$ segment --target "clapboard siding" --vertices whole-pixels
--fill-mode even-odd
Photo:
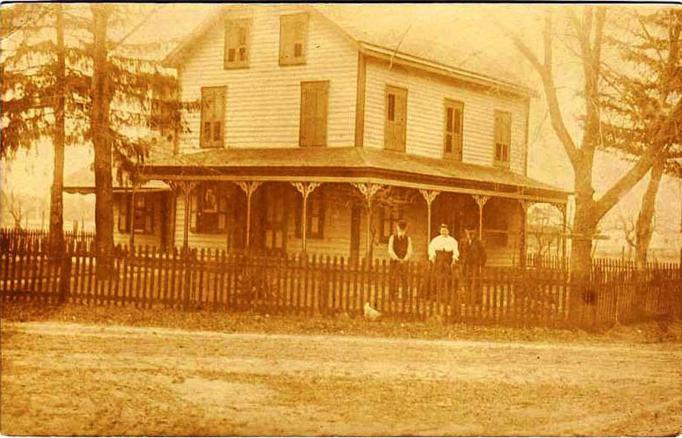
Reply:
[[[367,60],[366,72],[365,131],[364,143],[366,147],[384,147],[384,110],[385,90],[387,85],[406,88],[408,92],[407,103],[407,153],[437,158],[442,157],[443,143],[443,105],[446,98],[464,102],[463,162],[488,166],[493,164],[494,114],[495,109],[512,112],[511,170],[518,173],[525,173],[525,164],[527,104],[525,99],[491,94],[458,84],[451,80],[411,68],[394,65],[389,69],[388,62],[370,58]]]
[[[293,6],[255,6],[241,11],[228,13],[235,17],[248,17],[252,18],[250,67],[245,69],[227,70],[223,68],[224,32],[221,20],[196,43],[196,47],[179,69],[182,100],[194,101],[200,97],[201,87],[227,86],[225,133],[225,147],[297,147],[299,140],[300,81],[329,80],[328,146],[350,146],[354,144],[355,109],[357,70],[357,51],[353,43],[332,24],[314,12],[310,12],[307,60],[305,65],[279,66],[279,18],[281,14],[300,12],[302,8]],[[186,113],[186,120],[189,131],[181,136],[180,152],[188,152],[199,148],[199,112]]]

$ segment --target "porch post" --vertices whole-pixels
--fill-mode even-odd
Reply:
[[[247,206],[246,229],[246,243],[245,245],[247,249],[250,248],[250,236],[251,214],[251,202],[253,193],[263,184],[261,182],[253,181],[239,181],[235,183],[242,189],[246,195],[247,199]]]
[[[484,207],[490,198],[490,196],[478,195],[471,195],[474,199],[478,206],[479,212],[479,221],[478,234],[479,240],[482,240],[483,210]]]
[[[527,259],[527,211],[531,203],[530,201],[524,200],[519,200],[519,204],[521,208],[522,212],[522,218],[520,244],[520,252],[519,256],[520,260],[520,266],[525,268]]]
[[[129,245],[132,251],[134,248],[135,228],[134,224],[135,212],[135,202],[136,188],[136,184],[137,183],[133,182],[132,187],[131,198],[130,209],[129,213],[131,218],[129,223],[130,228]]]
[[[366,250],[368,257],[370,254],[370,247],[371,243],[370,238],[372,211],[374,197],[378,191],[385,187],[384,185],[369,183],[350,183],[357,189],[358,189],[364,198],[367,214],[366,237]]]
[[[427,204],[427,237],[426,241],[427,251],[431,239],[432,231],[431,227],[432,209],[432,204],[435,199],[441,192],[434,190],[426,190],[420,189],[419,192],[423,197]]]
[[[307,229],[307,200],[310,194],[316,189],[320,186],[320,183],[310,182],[293,182],[291,183],[302,196],[302,214],[301,218],[302,228],[302,252],[305,253],[306,251]]]
[[[566,238],[567,230],[566,232],[567,224],[567,208],[566,204],[556,204],[556,208],[561,212],[562,218],[562,228],[561,243],[561,258],[562,268],[566,268]]]

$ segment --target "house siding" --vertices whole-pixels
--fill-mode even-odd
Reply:
[[[201,97],[201,87],[227,86],[224,147],[297,147],[299,143],[300,99],[300,82],[329,80],[329,100],[327,146],[353,146],[354,140],[357,71],[358,55],[353,43],[332,24],[314,12],[310,13],[306,65],[279,66],[280,15],[304,11],[298,6],[260,6],[228,13],[233,18],[247,17],[252,19],[249,68],[225,70],[223,62],[224,52],[224,30],[222,19],[196,43],[196,47],[182,65],[179,72],[182,101],[195,101]],[[189,131],[181,134],[180,153],[199,150],[199,134],[200,112],[186,113],[185,120]]]
[[[513,172],[525,174],[525,164],[528,108],[526,99],[517,97],[490,94],[433,74],[394,64],[389,70],[388,62],[368,57],[366,65],[366,75],[364,141],[365,147],[384,147],[385,90],[388,85],[407,89],[407,138],[406,153],[435,158],[443,157],[443,147],[444,99],[449,99],[464,102],[463,139],[463,162],[491,167],[494,157],[494,110],[500,110],[512,112],[512,140],[510,162],[510,168]]]

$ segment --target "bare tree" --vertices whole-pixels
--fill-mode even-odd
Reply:
[[[529,61],[541,79],[553,129],[568,156],[574,172],[574,183],[576,202],[572,256],[572,268],[579,273],[587,272],[591,265],[593,241],[599,222],[609,210],[643,178],[664,150],[664,146],[655,141],[643,151],[633,166],[626,172],[596,200],[593,184],[594,159],[597,148],[605,147],[602,132],[602,111],[601,104],[602,82],[602,52],[607,14],[604,7],[584,6],[580,18],[573,9],[568,11],[568,18],[573,36],[579,45],[576,53],[583,71],[582,95],[585,101],[585,113],[583,118],[582,137],[579,144],[573,139],[566,126],[562,112],[562,106],[558,98],[553,69],[553,50],[554,38],[552,13],[547,11],[544,21],[543,40],[544,52],[542,61],[516,34],[511,36],[517,48]],[[655,132],[670,129],[677,121],[671,117],[660,121]]]

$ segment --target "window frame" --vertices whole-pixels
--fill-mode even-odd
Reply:
[[[463,155],[463,133],[464,111],[464,102],[446,98],[444,102],[443,141],[443,156],[446,158],[453,158],[458,161],[462,161]],[[448,110],[452,110],[453,114],[453,124],[452,131],[449,129],[448,122]],[[455,132],[455,115],[458,110],[459,112],[459,132]],[[450,135],[452,141],[451,150],[447,151],[448,143],[448,135]]]
[[[399,221],[404,219],[404,209],[400,206],[385,205],[380,209],[379,232],[379,239],[381,243],[388,243],[390,237],[393,233]]]
[[[193,233],[198,234],[218,235],[227,233],[228,229],[229,193],[223,185],[217,182],[203,182],[192,191],[190,207],[190,228]],[[205,206],[207,193],[209,189],[214,191],[215,200],[214,205],[209,208]],[[221,226],[221,215],[223,225]]]
[[[312,192],[307,201],[306,219],[306,239],[315,239],[319,240],[324,239],[324,231],[326,223],[326,200],[323,194],[320,192],[321,188],[319,188]],[[295,237],[301,240],[302,236],[302,198],[299,196],[296,203],[295,224]],[[313,214],[313,209],[312,207],[315,202],[318,206],[318,213],[317,218],[318,224],[318,231],[313,233],[313,222],[315,218]]]
[[[137,214],[139,210],[137,205],[133,205],[132,200],[132,193],[126,193],[118,197],[118,230],[119,234],[130,234],[133,229],[136,235],[152,235],[155,231],[155,203],[150,195],[143,193],[135,193],[135,203],[142,201],[143,207],[140,213],[144,226],[140,228],[136,228]],[[149,223],[149,227],[145,226]]]
[[[511,160],[512,127],[512,114],[510,111],[498,110],[496,109],[494,113],[493,148],[493,164],[498,167],[502,167],[509,168]],[[506,126],[507,132],[503,133],[506,138],[500,138],[501,127],[499,125],[503,120]],[[502,151],[502,153],[498,155],[498,151]]]
[[[408,110],[408,89],[406,88],[387,84],[385,89],[384,106],[384,149],[387,150],[401,152],[406,152],[407,138]],[[398,128],[402,128],[399,134],[402,140],[401,144],[392,144],[391,142],[397,138]],[[403,112],[402,117],[402,126],[399,122],[401,112]],[[404,105],[400,105],[400,98],[404,99]],[[391,120],[391,108],[393,111],[393,117]]]
[[[279,66],[305,65],[307,62],[309,23],[309,15],[307,12],[280,15],[280,32],[279,55]],[[301,41],[297,41],[294,37],[289,38],[286,32],[295,32],[295,25],[301,25]],[[301,56],[293,56],[297,42],[301,44]],[[292,47],[287,47],[290,39]]]
[[[248,18],[226,18],[224,24],[224,70],[249,68],[251,55],[251,39],[252,19]],[[242,44],[238,44],[234,47],[231,46],[232,32],[239,32],[244,28],[246,33],[244,47],[246,55],[246,60],[239,59],[239,54]],[[233,61],[229,61],[229,54],[230,50],[234,50],[235,58]]]
[[[299,147],[326,147],[328,142],[329,94],[330,83],[329,79],[324,81],[302,81],[300,84],[301,92],[299,113],[300,111],[299,124]],[[310,144],[304,144],[306,120],[307,116],[304,105],[304,95],[314,91],[315,100],[319,98],[318,93],[324,94],[324,100],[323,104],[324,108],[323,115],[316,115],[312,117],[312,122],[313,132],[307,136],[311,139]],[[318,129],[324,130],[322,143],[318,144],[316,143]],[[323,128],[317,124],[319,118],[324,120]],[[319,107],[316,104],[316,107],[319,111]]]
[[[212,86],[210,87],[201,87],[201,101],[199,134],[200,136],[200,149],[206,149],[219,148],[224,147],[225,141],[226,131],[225,127],[226,123],[226,108],[227,86]],[[208,118],[205,99],[212,95],[217,101],[221,101],[219,118],[215,117]],[[220,132],[217,139],[215,129],[216,123],[220,123]],[[209,123],[209,133],[207,139],[206,124]]]

